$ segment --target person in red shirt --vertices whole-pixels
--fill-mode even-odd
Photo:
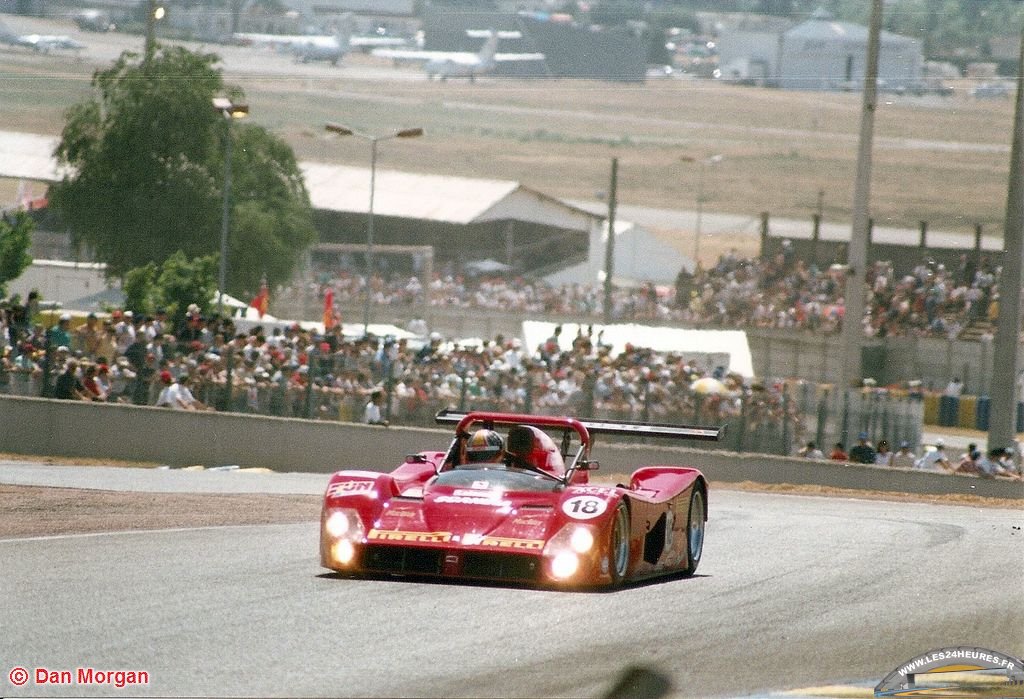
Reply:
[[[834,446],[830,454],[830,460],[847,461],[849,457],[843,446],[842,442],[837,442]]]

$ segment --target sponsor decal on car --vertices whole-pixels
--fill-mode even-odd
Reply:
[[[482,495],[479,492],[473,495],[440,495],[434,498],[434,503],[447,504],[462,504],[477,505],[500,506],[509,506],[510,502],[502,500],[497,497],[497,492],[493,495]]]
[[[616,489],[612,487],[598,486],[574,486],[568,490],[570,494],[577,495],[611,496],[615,494]]]
[[[382,541],[396,541],[426,543],[445,543],[452,540],[452,532],[415,532],[396,530],[385,530],[371,529],[368,535],[368,539]]]
[[[365,481],[367,480],[357,481],[354,480],[335,483],[329,489],[328,493],[329,497],[336,497],[348,495],[363,494],[368,494],[373,492],[375,487],[375,481]]]
[[[507,549],[530,550],[542,550],[545,544],[544,540],[526,539],[507,537],[487,536],[474,533],[468,533],[461,536],[461,543],[467,546],[477,546]],[[452,538],[458,542],[458,536]]]
[[[576,496],[569,498],[562,503],[562,511],[570,518],[581,520],[586,520],[593,519],[602,515],[607,509],[607,501],[599,497],[587,495],[582,496]]]

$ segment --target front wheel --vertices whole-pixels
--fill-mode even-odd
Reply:
[[[613,586],[620,585],[624,580],[628,571],[630,552],[630,528],[628,508],[624,502],[620,502],[615,512],[609,540],[610,570]]]
[[[687,526],[687,564],[683,572],[683,576],[692,576],[695,572],[701,559],[704,537],[706,509],[704,492],[699,485],[695,484],[691,493]]]

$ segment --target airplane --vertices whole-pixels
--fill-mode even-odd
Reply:
[[[43,53],[47,53],[52,50],[68,49],[78,51],[84,49],[85,45],[66,35],[16,34],[0,21],[0,43],[4,43],[9,45],[25,47]]]
[[[421,63],[429,79],[436,77],[443,82],[449,77],[464,76],[472,82],[476,76],[493,72],[498,63],[524,61],[542,61],[546,58],[543,53],[497,53],[498,40],[521,38],[521,33],[516,31],[468,30],[467,35],[474,38],[487,37],[479,52],[475,53],[459,51],[455,52],[380,48],[372,51],[372,55],[391,59],[397,62],[408,61]]]
[[[333,35],[288,35],[249,33],[234,33],[231,39],[236,43],[253,46],[269,46],[290,51],[296,55],[296,60],[306,63],[317,61],[325,61],[335,65],[352,49],[367,51],[375,47],[392,47],[405,45],[406,41],[400,37],[372,36],[353,36],[351,32],[351,18],[346,16],[340,24],[337,32]]]

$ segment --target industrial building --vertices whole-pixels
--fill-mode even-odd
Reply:
[[[722,79],[800,90],[839,90],[860,89],[864,79],[867,50],[868,29],[861,25],[838,21],[824,9],[819,8],[805,21],[782,31],[729,28],[721,30],[718,39],[719,63]],[[880,38],[878,83],[882,89],[903,90],[919,85],[924,61],[921,43],[915,39],[882,31]]]

